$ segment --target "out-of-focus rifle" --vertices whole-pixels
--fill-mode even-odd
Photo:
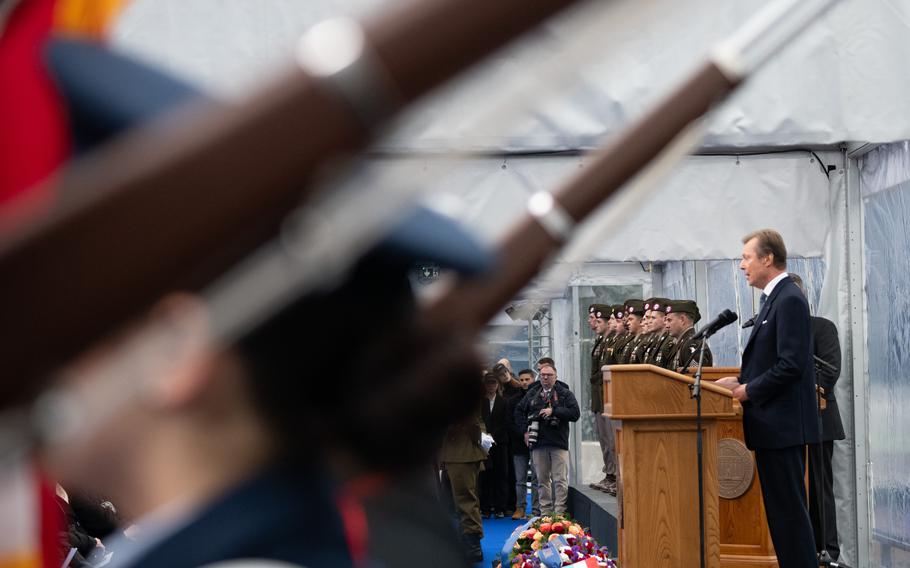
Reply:
[[[572,237],[576,225],[618,190],[652,160],[673,144],[688,128],[731,92],[779,50],[825,12],[836,0],[781,0],[767,6],[733,35],[717,45],[708,60],[642,118],[629,127],[608,146],[597,153],[590,165],[553,193],[543,192],[533,195],[528,202],[529,213],[514,226],[498,245],[498,268],[490,274],[470,280],[460,280],[433,299],[422,314],[429,320],[453,323],[467,330],[480,329],[539,273],[547,261]]]
[[[167,291],[178,289],[199,290],[276,232],[286,214],[312,194],[316,184],[305,185],[325,166],[359,149],[400,109],[510,40],[572,4],[576,0],[418,0],[362,26],[346,20],[318,25],[301,43],[298,66],[238,104],[213,104],[181,109],[163,121],[136,130],[67,169],[52,182],[60,199],[49,211],[20,223],[0,222],[0,328],[3,339],[0,403],[7,405],[34,393],[48,372],[135,315]]]

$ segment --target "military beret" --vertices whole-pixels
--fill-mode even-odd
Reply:
[[[695,301],[689,300],[675,300],[669,302],[665,310],[666,313],[686,313],[692,316],[693,322],[698,322],[701,318],[698,307]]]
[[[603,304],[592,304],[592,312],[596,318],[603,319],[608,319],[613,312],[612,306]]]
[[[617,319],[622,319],[625,315],[625,306],[622,304],[617,304],[612,306],[613,316]]]
[[[588,313],[590,314],[594,314],[597,310],[596,306],[598,306],[598,304],[591,304],[590,306],[589,304]]]
[[[666,298],[662,298],[654,297],[646,300],[644,308],[646,311],[650,310],[654,310],[663,311],[670,300]]]
[[[626,299],[624,306],[626,311],[631,315],[636,315],[640,316],[644,314],[645,309],[644,305],[644,301],[637,299]]]

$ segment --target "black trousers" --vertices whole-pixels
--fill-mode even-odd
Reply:
[[[808,512],[804,480],[805,470],[804,445],[778,449],[755,449],[756,461],[770,533],[777,556],[780,568],[818,568],[813,532]]]
[[[479,483],[480,489],[480,509],[485,512],[507,512],[508,493],[511,489],[508,484],[508,465],[507,461],[508,455],[507,447],[494,444],[490,450],[489,456],[485,463],[485,470],[480,473]]]
[[[840,551],[836,521],[836,515],[833,486],[832,458],[833,454],[833,441],[825,441],[821,445],[809,445],[809,514],[813,528],[815,541],[818,552],[826,549],[833,560],[838,560]],[[822,526],[824,522],[824,540],[822,536]],[[822,503],[825,511],[822,516]]]
[[[506,501],[506,512],[514,512],[518,507],[516,492],[514,489],[516,485],[516,475],[513,458],[514,454],[510,445],[507,452],[508,477],[507,479],[508,487]],[[522,502],[522,507],[525,505]]]

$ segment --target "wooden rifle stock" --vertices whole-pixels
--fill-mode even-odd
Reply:
[[[554,201],[576,222],[581,221],[627,182],[666,147],[691,123],[706,113],[712,105],[729,93],[739,83],[729,79],[711,62],[704,65],[652,111],[632,125],[612,143],[600,151],[592,163],[553,194]],[[539,273],[548,259],[565,243],[547,231],[534,216],[528,214],[510,230],[498,247],[498,269],[484,277],[460,280],[428,306],[423,315],[429,320],[450,323],[471,331],[480,329]]]
[[[136,315],[162,295],[174,289],[199,290],[279,230],[283,217],[314,191],[306,183],[327,164],[366,145],[372,132],[358,121],[349,103],[330,85],[296,69],[238,105],[197,104],[195,108],[181,109],[164,121],[129,134],[63,172],[54,182],[62,199],[46,214],[0,236],[0,307],[3,344],[3,379],[0,383],[0,406],[32,396],[47,373]],[[364,27],[366,39],[393,107],[385,109],[385,118],[513,38],[570,5],[576,0],[419,0]]]

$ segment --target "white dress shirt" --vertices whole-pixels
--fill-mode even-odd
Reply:
[[[779,282],[789,275],[785,270],[775,277],[764,287],[763,292],[766,296],[766,297],[770,297],[771,293]]]

